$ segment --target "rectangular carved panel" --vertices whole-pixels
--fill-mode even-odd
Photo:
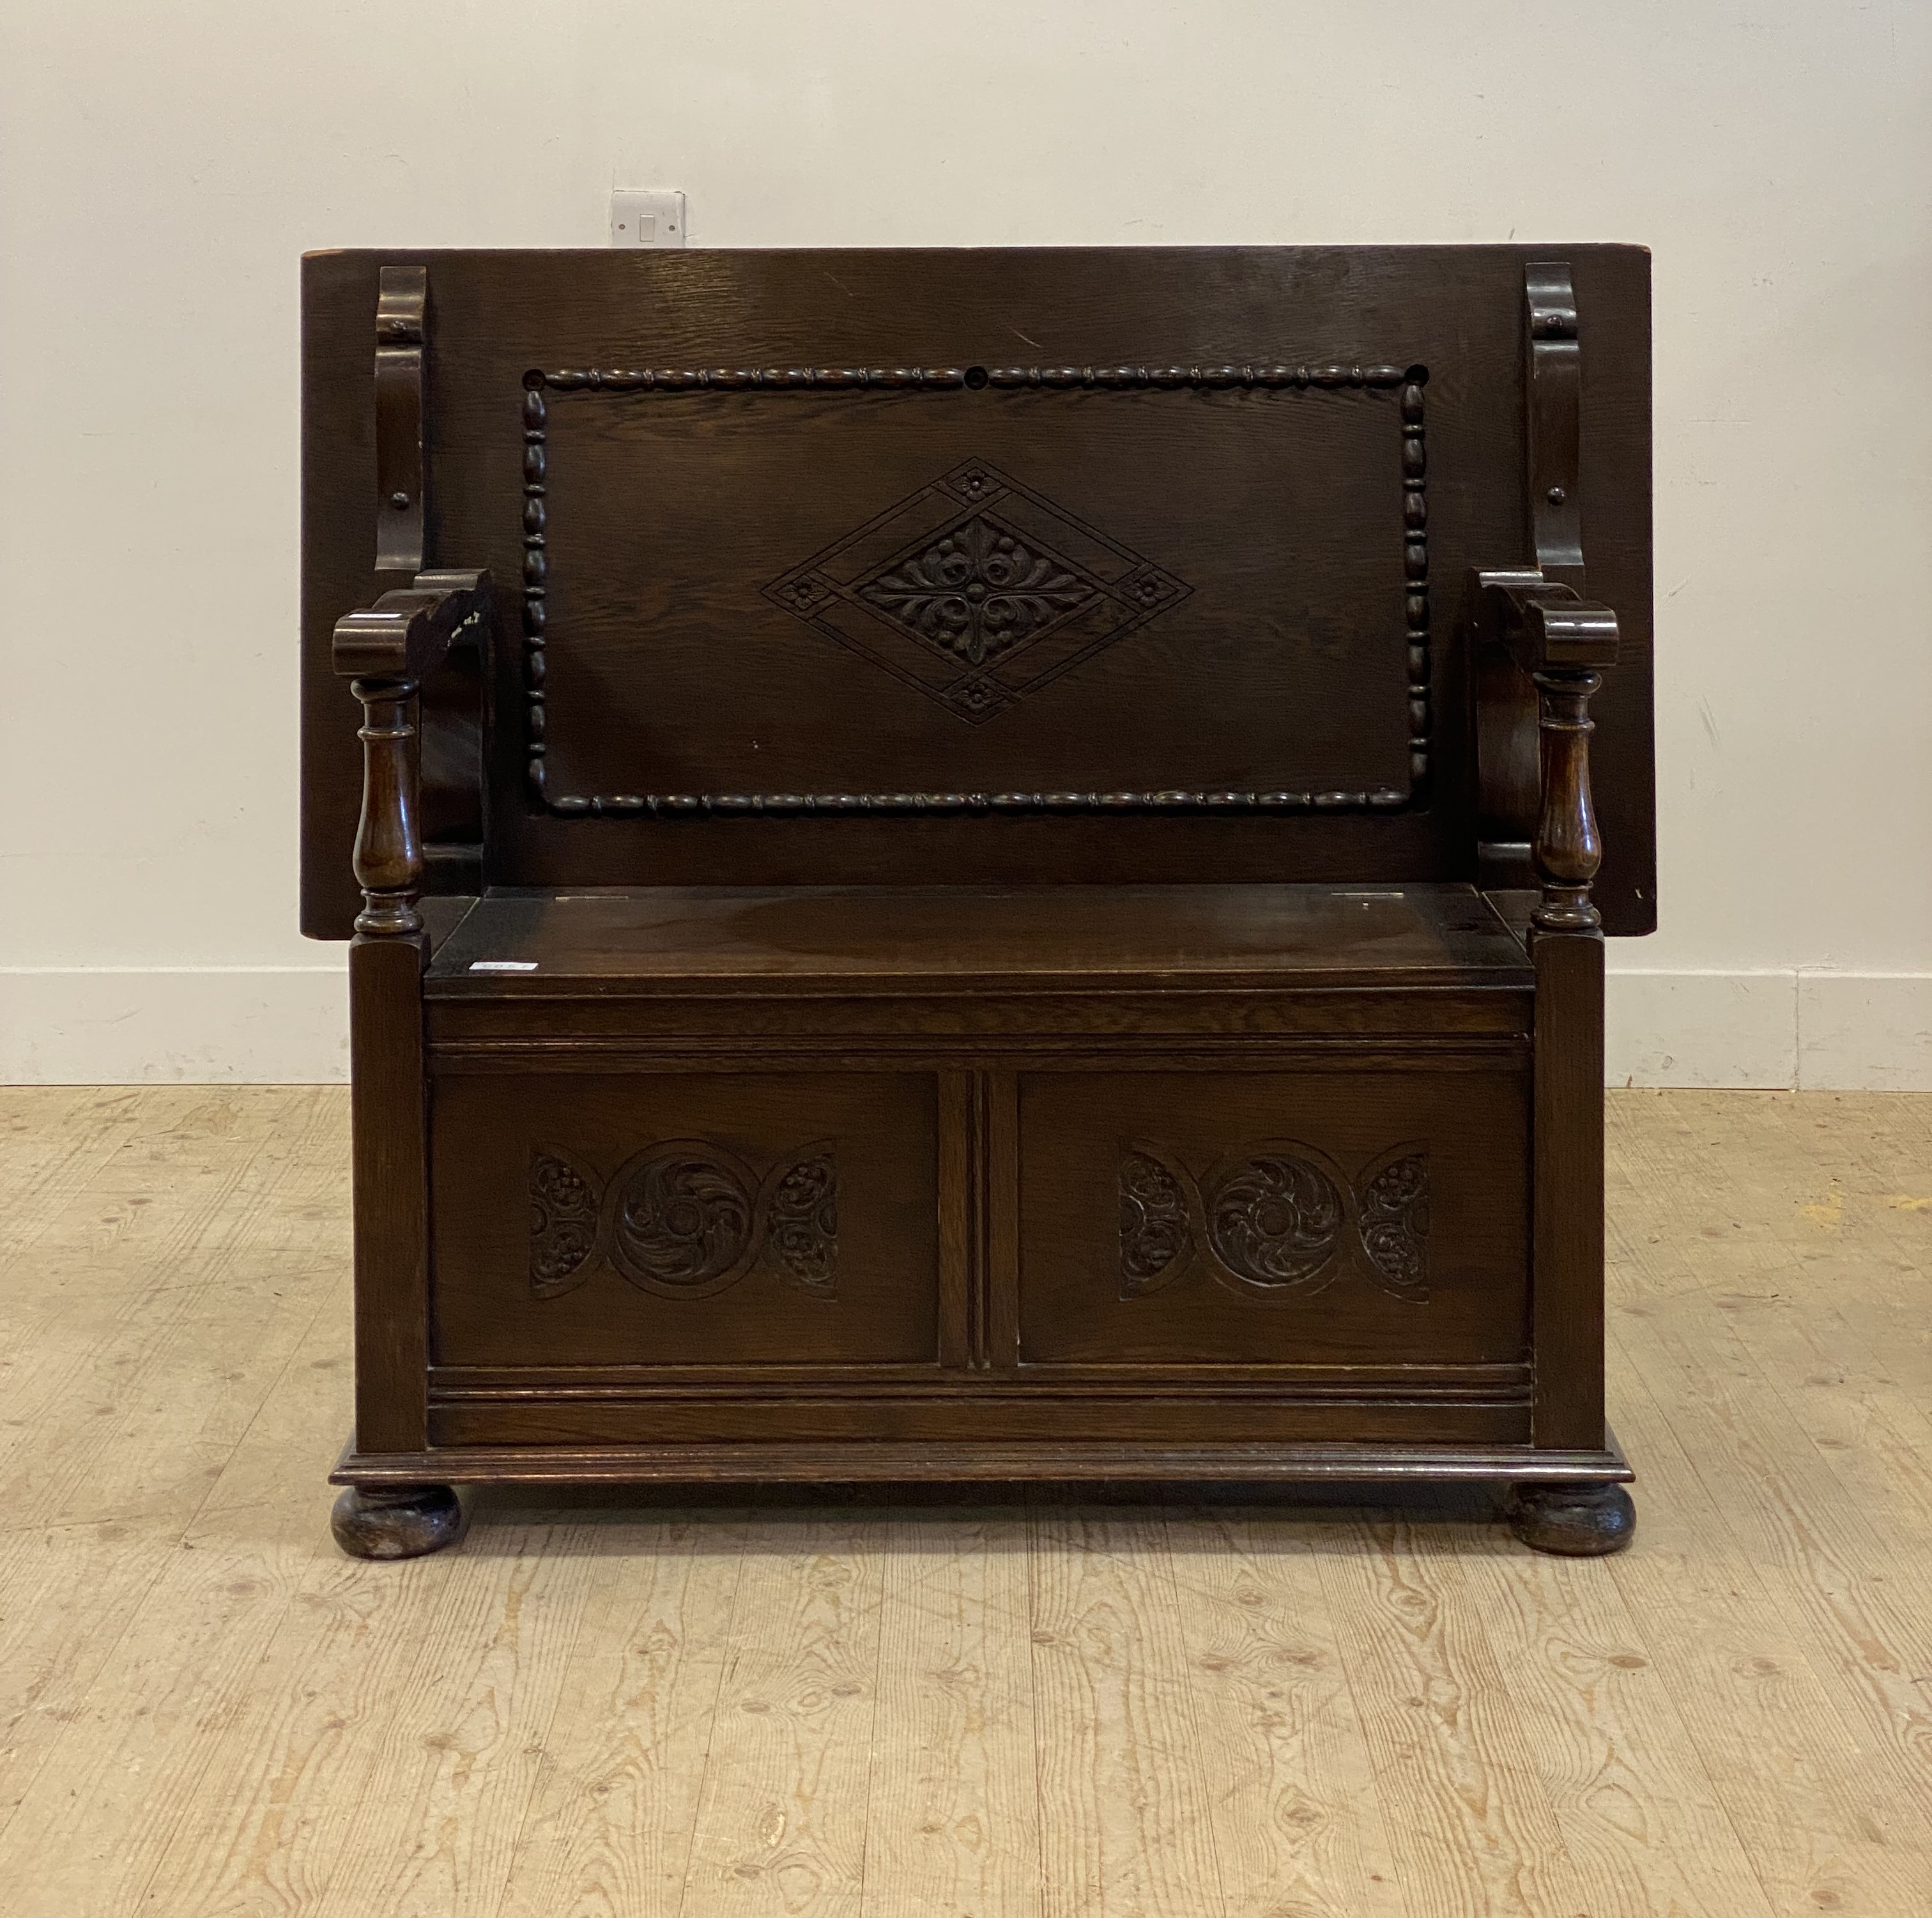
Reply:
[[[1420,380],[1360,350],[1352,365],[1101,368],[1089,389],[964,368],[912,387],[802,368],[797,377],[560,368],[502,401],[527,422],[524,704],[530,799],[560,817],[813,817],[1390,811],[1406,805],[1427,773],[1429,599]]]
[[[1023,1363],[1285,1364],[1336,1362],[1492,1364],[1520,1360],[1526,1352],[1528,1295],[1527,1085],[1520,1070],[1444,1069],[1420,1063],[1409,1069],[1259,1073],[1029,1074],[1021,1081],[1020,1355]]]
[[[432,1117],[433,1296],[435,1355],[444,1365],[934,1363],[938,1343],[937,1144],[934,1081],[920,1074],[545,1074],[466,1075],[439,1082]]]

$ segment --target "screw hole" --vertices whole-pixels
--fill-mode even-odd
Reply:
[[[988,376],[986,367],[974,365],[967,369],[964,376],[965,384],[970,389],[975,390],[984,389],[988,384]]]
[[[1426,365],[1418,364],[1407,367],[1403,375],[1406,383],[1418,385],[1426,385],[1429,379],[1429,369]]]

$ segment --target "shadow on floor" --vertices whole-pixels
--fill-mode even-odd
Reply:
[[[464,1492],[471,1527],[460,1550],[469,1556],[514,1556],[528,1548],[527,1527],[554,1527],[544,1550],[608,1553],[616,1541],[609,1535],[627,1527],[638,1532],[638,1549],[649,1550],[646,1532],[665,1518],[718,1529],[769,1525],[786,1532],[788,1549],[797,1549],[797,1526],[814,1520],[870,1535],[855,1541],[862,1548],[932,1550],[931,1523],[950,1515],[997,1529],[975,1537],[975,1550],[1030,1550],[1022,1522],[1165,1514],[1170,1521],[1227,1516],[1266,1521],[1276,1543],[1296,1538],[1326,1551],[1369,1554],[1386,1548],[1385,1526],[1400,1523],[1415,1544],[1460,1527],[1459,1548],[1467,1549],[1468,1527],[1492,1527],[1500,1547],[1520,1551],[1500,1524],[1505,1487],[1484,1481],[1457,1485],[1350,1484],[1278,1486],[1172,1481],[1081,1482],[992,1487],[982,1484],[873,1483],[852,1485],[640,1486],[633,1493],[615,1487],[477,1487]],[[919,1537],[908,1541],[894,1529],[920,1523]]]

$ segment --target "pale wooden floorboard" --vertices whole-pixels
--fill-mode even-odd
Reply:
[[[0,1268],[26,1250],[72,1197],[140,1127],[152,1097],[138,1088],[9,1088],[0,1101],[0,1188],[7,1202],[0,1210]]]
[[[1100,1910],[1180,1918],[1226,1906],[1210,1825],[1211,1787],[1199,1763],[1204,1740],[1165,1529],[1159,1510],[1037,1509],[1029,1555],[1036,1813],[1042,1830],[1042,1910],[1052,1918]]]
[[[731,1640],[730,1627],[750,1525],[743,1513],[698,1511],[632,1523],[613,1519],[580,1531],[567,1543],[586,1554],[589,1583],[574,1656],[565,1675],[545,1751],[547,1764],[522,1820],[503,1907],[508,1918],[546,1918],[562,1911],[596,1918],[673,1918],[684,1906],[699,1800]]]
[[[728,1621],[723,1676],[711,1728],[681,1912],[691,1916],[782,1911],[802,1918],[845,1918],[862,1908],[872,1749],[877,1723],[884,1558],[874,1526],[846,1508],[759,1514],[748,1541]]]
[[[1022,1513],[962,1508],[894,1512],[884,1528],[879,1662],[866,1826],[866,1904],[876,1911],[889,1898],[903,1918],[1036,1918],[1040,1907],[1040,1857],[1032,1754],[1034,1737],[1028,1563],[1030,1533]]]
[[[1611,1404],[1640,1474],[1637,1547],[1603,1564],[1536,1559],[1498,1531],[1480,1493],[1375,1509],[1162,1496],[1116,1502],[826,1500],[624,1509],[494,1496],[460,1550],[403,1566],[349,1562],[328,1541],[323,1476],[348,1421],[346,1098],[338,1088],[0,1092],[0,1913],[526,1918],[1650,1918],[1924,1917],[1932,1903],[1932,1097],[1623,1093],[1610,1100]]]
[[[1370,1759],[1341,1650],[1340,1634],[1320,1575],[1326,1541],[1303,1517],[1259,1508],[1191,1505],[1168,1512],[1169,1550],[1180,1600],[1180,1631],[1196,1695],[1202,1766],[1229,1917],[1378,1918],[1405,1910]]]

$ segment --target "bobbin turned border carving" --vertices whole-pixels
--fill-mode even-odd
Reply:
[[[526,792],[551,817],[691,818],[1198,815],[1396,812],[1422,804],[1428,796],[1432,729],[1425,408],[1426,367],[1359,363],[1290,365],[1253,363],[1184,366],[688,368],[650,369],[562,368],[526,373],[523,396],[524,705]],[[548,775],[549,392],[645,395],[659,399],[747,393],[951,392],[983,389],[1050,393],[1085,390],[1393,391],[1396,393],[1400,444],[1408,775],[1407,787],[1315,791],[1186,790],[1094,791],[551,794]]]

